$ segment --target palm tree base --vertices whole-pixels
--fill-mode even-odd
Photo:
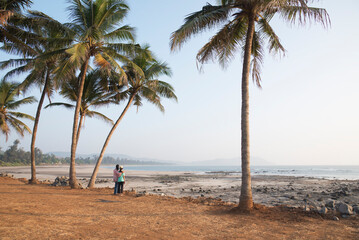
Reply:
[[[31,179],[27,182],[30,184],[40,184],[40,182],[36,179]]]
[[[254,209],[254,204],[252,200],[245,201],[241,200],[239,204],[236,208],[240,211],[247,212],[249,212]]]
[[[70,184],[71,189],[82,189],[83,188],[80,182],[79,184],[77,181],[70,181],[69,186]]]

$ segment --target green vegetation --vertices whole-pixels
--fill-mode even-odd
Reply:
[[[31,161],[31,153],[20,148],[19,147],[20,140],[15,140],[13,144],[4,152],[0,150],[0,166],[25,166],[30,165]],[[69,157],[61,158],[63,157],[58,157],[53,154],[45,154],[39,149],[35,147],[36,165],[51,165],[70,164],[71,158]],[[105,156],[103,159],[103,164],[108,164],[115,165],[113,164],[127,165],[162,165],[166,163],[162,163],[153,161],[145,161],[129,159],[124,158]],[[76,158],[76,164],[95,164],[99,156],[93,156],[91,157],[81,158],[83,157]]]

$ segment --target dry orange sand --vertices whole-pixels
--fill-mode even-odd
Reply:
[[[284,210],[283,208],[271,208],[259,207],[250,214],[237,213],[231,210],[234,206],[216,202],[207,205],[208,200],[197,200],[179,199],[156,196],[143,196],[137,197],[132,192],[122,196],[112,196],[113,189],[72,190],[67,187],[53,187],[46,185],[30,185],[18,180],[7,178],[0,178],[0,239],[359,239],[359,221],[358,217],[336,221],[325,219],[318,215],[295,211]]]

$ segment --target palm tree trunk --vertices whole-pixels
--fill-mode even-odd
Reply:
[[[39,102],[37,109],[36,115],[35,119],[32,133],[31,146],[31,178],[29,182],[29,183],[33,184],[37,184],[38,182],[36,176],[35,154],[35,144],[38,126],[39,121],[42,107],[46,93],[46,88],[47,90],[50,80],[50,72],[51,71],[47,70],[45,82],[44,86]]]
[[[241,156],[242,178],[241,193],[240,195],[239,208],[243,210],[249,210],[253,208],[253,204],[251,184],[250,167],[250,154],[249,121],[249,85],[250,65],[252,45],[255,28],[255,21],[253,16],[249,18],[244,57],[243,63],[242,78],[242,98],[241,121]]]
[[[71,154],[70,171],[69,175],[70,179],[70,187],[73,188],[79,188],[76,177],[75,162],[76,153],[77,141],[77,136],[78,126],[79,114],[81,106],[83,91],[86,74],[89,62],[89,57],[87,57],[82,67],[82,69],[80,75],[80,79],[78,93],[78,99],[77,99],[75,111],[74,115],[73,130],[72,135]]]
[[[126,106],[118,119],[110,131],[104,144],[99,157],[98,159],[89,183],[88,186],[88,188],[92,188],[94,187],[98,171],[104,156],[105,151],[110,140],[115,130],[124,116],[131,105],[132,102],[136,94],[135,92],[134,94],[132,94]]]
[[[83,123],[84,115],[80,113],[80,119],[78,128],[77,132],[76,141],[76,149],[77,147],[80,135],[80,133]]]

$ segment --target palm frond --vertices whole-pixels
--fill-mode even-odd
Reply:
[[[221,6],[213,6],[208,3],[201,10],[193,13],[189,15],[185,18],[185,22],[179,29],[172,33],[170,38],[170,42],[171,52],[181,48],[184,43],[194,35],[210,29],[227,20],[231,9],[229,7],[220,5]]]

